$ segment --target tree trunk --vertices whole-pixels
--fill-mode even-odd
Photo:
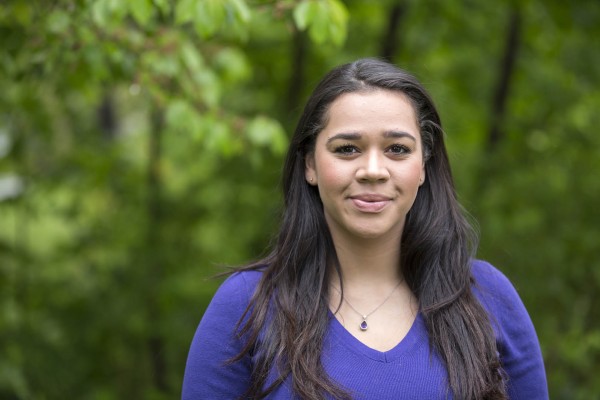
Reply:
[[[405,14],[406,9],[403,4],[397,3],[391,9],[389,13],[389,17],[386,31],[382,40],[382,45],[380,53],[381,57],[391,62],[399,49],[399,44],[398,33],[401,23],[401,21]]]
[[[103,135],[107,140],[111,140],[115,137],[117,129],[117,124],[116,115],[114,107],[114,102],[110,92],[107,91],[103,96],[101,103],[97,109],[97,113],[98,125]]]
[[[304,86],[305,76],[305,62],[307,46],[306,38],[304,33],[295,28],[292,38],[291,55],[292,61],[289,79],[287,99],[287,104],[288,110],[293,110],[297,108],[300,102],[300,97]]]
[[[147,214],[148,218],[147,233],[147,260],[145,273],[149,279],[147,280],[148,284],[145,289],[148,311],[148,321],[161,321],[160,310],[156,295],[160,290],[160,285],[164,275],[164,268],[161,247],[160,233],[163,221],[163,215],[161,195],[161,180],[162,132],[164,128],[164,117],[162,109],[158,106],[154,105],[149,143],[149,155],[147,171]],[[164,341],[158,331],[154,330],[149,333],[147,346],[150,354],[153,384],[155,388],[162,392],[167,392],[166,367]]]
[[[515,6],[511,11],[506,34],[504,52],[500,65],[498,79],[493,98],[491,113],[491,120],[487,140],[487,150],[490,154],[502,139],[505,133],[502,130],[502,124],[505,118],[506,108],[509,92],[511,79],[514,72],[518,49],[521,38],[521,17],[520,10]]]

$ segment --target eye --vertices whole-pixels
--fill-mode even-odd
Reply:
[[[359,152],[358,148],[356,146],[348,144],[347,144],[336,147],[333,152],[340,154],[345,155],[351,155]]]
[[[411,151],[407,146],[399,144],[394,144],[388,147],[388,151],[394,154],[395,155],[402,155],[407,154]]]

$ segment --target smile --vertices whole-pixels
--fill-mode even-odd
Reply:
[[[391,201],[389,197],[378,195],[359,195],[350,197],[354,205],[359,211],[369,213],[377,213],[382,211]]]

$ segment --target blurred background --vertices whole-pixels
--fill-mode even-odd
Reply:
[[[220,280],[209,279],[225,265],[238,265],[264,254],[277,224],[281,203],[279,177],[287,143],[307,96],[323,74],[333,66],[364,56],[384,57],[415,73],[434,96],[443,118],[457,185],[462,203],[479,222],[482,237],[479,256],[495,264],[513,281],[532,317],[542,345],[552,399],[600,399],[600,258],[598,254],[600,239],[600,5],[599,1],[368,0],[73,0],[31,1],[3,0],[0,7],[0,399],[178,399],[188,348],[196,327]]]

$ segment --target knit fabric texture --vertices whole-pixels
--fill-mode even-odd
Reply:
[[[431,350],[427,332],[422,316],[418,314],[411,328],[402,341],[389,351],[381,352],[368,347],[353,336],[332,316],[322,349],[322,361],[326,371],[334,381],[349,392],[355,400],[452,399],[452,394],[448,390],[446,369],[437,354]],[[190,347],[182,390],[182,400],[211,399],[237,399],[245,392],[249,384],[252,362],[251,356],[244,357],[241,361],[231,364],[225,362],[239,353],[243,344],[235,335],[235,326],[245,310],[261,276],[261,271],[234,273],[220,287],[203,316]],[[514,287],[504,275],[490,264],[477,260],[472,263],[472,271],[476,281],[473,291],[491,317],[496,335],[497,345],[503,367],[508,376],[508,393],[511,400],[537,400],[548,399],[547,382],[539,343],[531,320]],[[276,400],[295,398],[291,388],[291,377],[267,398]]]

